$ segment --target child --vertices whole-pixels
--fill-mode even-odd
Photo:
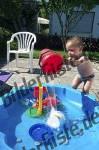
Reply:
[[[83,48],[83,44],[82,40],[78,37],[74,37],[72,38],[71,38],[67,41],[66,46],[66,48],[68,52],[69,58],[68,57],[68,62],[71,66],[75,67],[76,66],[78,71],[78,75],[76,75],[72,83],[72,87],[76,89],[82,81],[83,82],[84,82],[83,88],[83,92],[88,93],[89,93],[89,91],[91,87],[93,82],[94,74],[92,66],[90,61],[87,57],[82,55]]]

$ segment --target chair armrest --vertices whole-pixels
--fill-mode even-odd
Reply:
[[[7,41],[7,44],[11,44],[9,43],[13,42],[13,38],[10,39],[12,40]]]
[[[12,40],[7,41],[7,52],[11,51],[10,50],[10,44],[13,40],[13,38],[10,39]]]

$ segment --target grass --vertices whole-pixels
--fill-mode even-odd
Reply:
[[[85,54],[85,55],[89,57],[89,59],[94,60],[95,60],[99,61],[99,52],[86,51]],[[33,57],[33,58],[38,59],[40,54],[40,50],[34,50]],[[68,54],[63,51],[64,50],[60,51],[58,49],[58,51],[55,50],[55,52],[57,52],[61,54],[64,56],[69,57],[66,55]],[[28,55],[24,54],[21,54],[20,57],[28,58]]]
[[[33,58],[38,59],[40,54],[40,50],[34,50],[33,57]],[[65,55],[65,52],[63,51],[54,51],[61,54],[64,56],[66,55],[67,56],[67,52]],[[26,54],[20,54],[20,57],[28,58],[28,55]]]
[[[89,51],[91,52],[86,51],[85,54],[90,58],[88,59],[95,60],[99,61],[99,52],[95,52]]]

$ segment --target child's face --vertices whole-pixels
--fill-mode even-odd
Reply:
[[[82,48],[79,46],[75,44],[70,41],[66,44],[66,48],[68,52],[68,54],[70,57],[74,57],[74,58],[78,56],[82,53]]]

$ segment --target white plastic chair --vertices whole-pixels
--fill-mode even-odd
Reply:
[[[7,59],[8,71],[9,69],[10,54],[12,53],[16,54],[16,67],[18,63],[18,55],[21,54],[29,54],[29,64],[31,74],[32,72],[32,68],[33,70],[32,66],[33,56],[34,45],[36,42],[36,38],[35,34],[28,32],[18,32],[16,33],[11,36],[11,40],[9,41],[7,41]],[[12,42],[16,39],[18,43],[18,49],[16,50],[11,50],[10,47],[11,42]]]

